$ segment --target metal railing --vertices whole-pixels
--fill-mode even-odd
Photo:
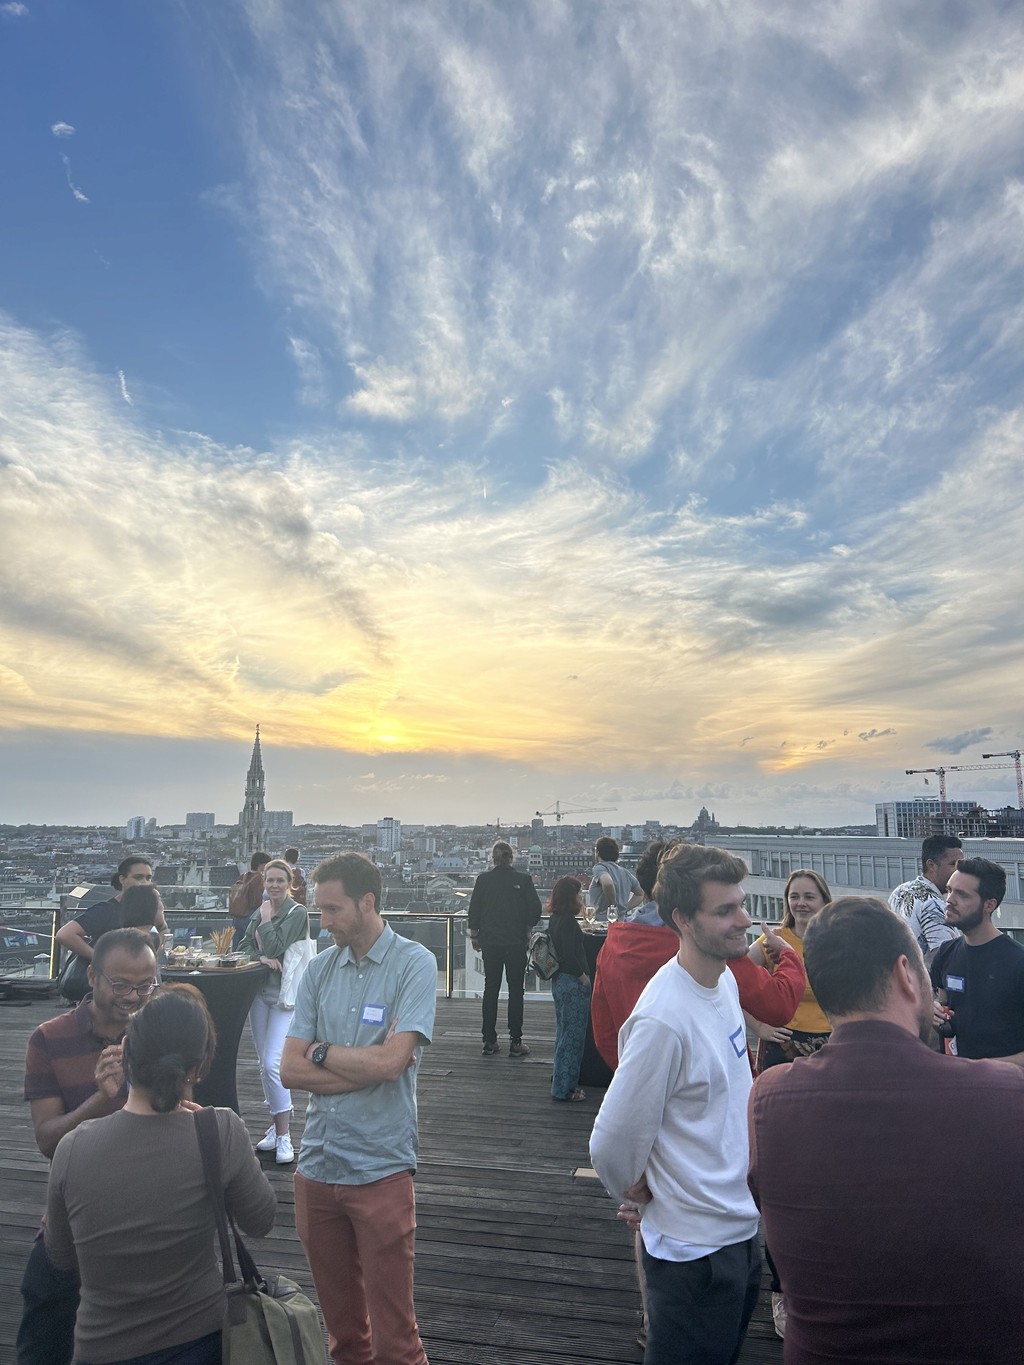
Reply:
[[[469,938],[466,913],[448,914],[384,910],[383,917],[396,933],[421,943],[434,954],[438,967],[438,991],[446,998],[478,999],[483,993],[483,965],[478,953],[473,950]],[[196,933],[209,940],[213,931],[224,929],[230,922],[224,909],[194,909],[188,910],[165,910],[168,927],[177,939],[184,940]],[[63,901],[57,909],[32,913],[33,928],[29,930],[15,923],[11,926],[19,932],[36,932],[41,939],[46,934],[48,940],[39,946],[38,954],[48,952],[48,976],[53,979],[58,974],[63,954],[55,939],[56,932],[70,915]],[[527,998],[550,999],[551,985],[527,971]],[[318,939],[318,950],[330,946],[330,935],[321,930],[319,914],[312,907],[309,911],[311,933]],[[28,976],[35,972],[34,960],[26,958],[23,965],[12,969],[13,974]]]

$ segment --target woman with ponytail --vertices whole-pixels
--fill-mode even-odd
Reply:
[[[193,1118],[192,1086],[207,1075],[216,1045],[212,1021],[201,994],[188,985],[163,986],[132,1018],[124,1045],[124,1066],[130,1089],[124,1108],[108,1117],[84,1122],[59,1142],[51,1165],[45,1245],[52,1262],[63,1269],[78,1267],[82,1284],[75,1333],[75,1365],[220,1365],[224,1289],[214,1250],[216,1235]],[[242,1231],[263,1236],[273,1226],[276,1198],[253,1153],[245,1126],[233,1110],[217,1109],[226,1208]]]

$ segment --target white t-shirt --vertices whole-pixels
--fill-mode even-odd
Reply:
[[[674,957],[654,975],[619,1034],[619,1064],[594,1126],[590,1147],[592,1163],[608,1192],[618,1200],[643,1175],[652,1193],[651,1201],[643,1207],[641,1231],[650,1254],[669,1260],[688,1260],[749,1239],[758,1231],[758,1213],[746,1183],[749,1156],[746,1109],[752,1082],[746,1047],[745,1028],[734,977],[726,969],[715,988],[701,987]]]

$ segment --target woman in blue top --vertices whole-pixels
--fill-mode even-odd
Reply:
[[[274,1120],[256,1146],[259,1151],[274,1151],[277,1164],[288,1164],[295,1160],[289,1129],[292,1105],[290,1092],[280,1083],[280,1064],[285,1038],[292,1019],[293,1009],[280,1006],[280,990],[285,953],[291,945],[310,935],[307,910],[291,896],[291,868],[284,860],[276,859],[266,864],[263,870],[266,897],[248,922],[239,950],[268,967],[271,973],[251,1006],[249,1020],[259,1061],[265,1099]]]

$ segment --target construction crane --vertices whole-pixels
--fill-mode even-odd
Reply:
[[[536,816],[541,817],[554,815],[556,822],[556,848],[560,853],[562,846],[562,821],[565,814],[592,813],[600,813],[617,810],[616,807],[595,808],[583,807],[564,807],[560,801],[556,801],[554,809],[547,811],[536,811]]]
[[[527,820],[507,820],[503,823],[499,815],[494,822],[487,822],[485,828],[495,830],[495,838],[501,838],[503,831],[508,831],[515,828],[523,826],[529,823]]]
[[[1015,770],[1018,801],[1018,808],[1024,811],[1024,780],[1022,780],[1022,768],[1021,763],[1022,755],[1020,750],[991,754],[983,754],[983,758],[1009,757],[1014,760],[1013,766]],[[1008,767],[1011,765],[993,765],[1001,767]]]
[[[948,770],[945,766],[922,770],[905,770],[906,775],[935,774],[939,776],[940,800],[940,813],[944,818],[947,813],[946,773]]]
[[[1004,754],[982,755],[986,758],[1006,756],[1014,759],[1014,764],[977,764],[953,765],[921,770],[905,770],[906,775],[923,774],[936,774],[939,778],[940,800],[940,813],[944,818],[947,813],[946,773],[951,772],[974,771],[994,771],[1014,767],[1016,771],[1019,810],[1024,810],[1024,785],[1022,781],[1021,751],[1010,751]]]

